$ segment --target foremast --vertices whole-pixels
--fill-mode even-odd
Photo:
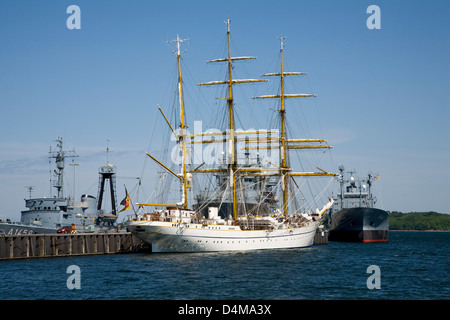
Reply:
[[[177,34],[177,39],[172,41],[177,43],[177,49],[176,56],[177,54],[178,77],[179,105],[180,109],[180,127],[181,133],[178,137],[181,145],[182,151],[182,205],[184,209],[188,209],[188,201],[187,192],[188,186],[187,181],[186,158],[187,160],[186,147],[186,129],[184,108],[183,97],[183,88],[182,84],[183,80],[181,74],[181,56],[180,45],[184,40],[180,39]]]
[[[177,58],[178,80],[179,107],[180,109],[180,129],[179,133],[175,132],[175,131],[168,120],[161,108],[158,106],[161,113],[180,144],[181,145],[182,153],[181,174],[177,174],[157,159],[148,153],[146,154],[170,173],[179,179],[182,186],[182,198],[180,203],[174,204],[163,204],[141,203],[137,204],[140,205],[160,207],[182,206],[185,210],[189,208],[188,201],[187,191],[189,187],[188,183],[186,163],[187,165],[187,155],[186,140],[187,136],[186,131],[186,124],[184,108],[183,89],[183,80],[181,72],[181,43],[189,39],[181,39],[177,33],[177,39],[168,42],[177,42],[177,50],[173,52],[176,54]]]
[[[334,173],[329,173],[319,168],[318,169],[322,172],[318,173],[307,172],[299,173],[293,173],[288,161],[288,149],[302,149],[325,148],[331,148],[330,146],[324,145],[305,146],[291,145],[288,143],[304,143],[325,142],[325,140],[319,139],[292,139],[288,140],[286,132],[286,119],[285,98],[316,97],[314,94],[285,94],[284,89],[284,77],[292,75],[307,75],[303,72],[284,72],[283,59],[284,37],[280,37],[280,73],[270,73],[261,75],[261,77],[274,76],[279,76],[280,80],[280,95],[268,95],[253,97],[253,99],[259,99],[274,98],[280,100],[280,109],[275,111],[279,111],[281,131],[281,147],[280,154],[281,160],[280,173],[282,180],[282,211],[285,217],[287,217],[289,210],[288,206],[289,190],[289,179],[294,176],[334,176]]]

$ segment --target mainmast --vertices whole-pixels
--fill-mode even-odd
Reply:
[[[340,172],[339,176],[340,192],[340,200],[341,211],[344,207],[344,203],[343,205],[344,197],[344,171],[345,169],[343,164],[341,164],[338,168]]]
[[[288,149],[326,148],[331,148],[328,146],[299,146],[289,145],[289,143],[300,143],[323,142],[326,140],[314,139],[287,139],[286,128],[286,118],[285,99],[295,97],[314,97],[317,95],[311,94],[284,94],[284,77],[288,75],[307,75],[303,72],[284,72],[283,61],[284,37],[280,37],[280,73],[270,73],[261,75],[262,77],[269,76],[280,76],[280,95],[268,95],[253,97],[254,99],[275,98],[280,99],[280,107],[279,111],[281,130],[281,146],[280,155],[281,159],[280,174],[282,178],[282,195],[283,201],[282,208],[283,214],[287,217],[288,211],[289,180],[291,176],[314,176],[333,175],[335,174],[330,174],[319,168],[317,168],[323,172],[319,173],[291,173],[287,157],[288,155]]]
[[[228,68],[228,80],[224,81],[215,81],[198,84],[201,85],[208,85],[227,84],[228,88],[228,93],[227,102],[229,118],[229,137],[228,144],[230,159],[228,170],[230,174],[230,184],[232,189],[233,207],[233,213],[234,219],[237,219],[238,213],[237,193],[236,182],[236,175],[238,171],[237,165],[236,144],[235,132],[234,117],[233,89],[233,85],[237,83],[241,83],[262,82],[267,80],[245,79],[239,79],[233,80],[232,75],[232,61],[239,60],[256,59],[256,57],[231,57],[230,26],[231,21],[228,18],[226,22],[227,26],[227,33],[228,51],[227,58],[223,59],[218,59],[207,61],[207,63],[216,62],[227,62]]]
[[[287,169],[287,164],[286,133],[286,126],[285,124],[286,116],[284,104],[284,84],[283,61],[283,45],[284,37],[281,37],[280,40],[281,45],[280,50],[280,73],[281,95],[280,100],[281,104],[280,108],[281,130],[281,143],[282,141],[281,158],[282,162],[281,169]],[[283,171],[282,175],[283,183],[283,212],[286,217],[288,213],[288,178],[286,175],[286,171]]]
[[[227,25],[227,32],[228,54],[228,73],[229,77],[228,86],[228,96],[227,100],[229,116],[229,123],[230,137],[229,144],[231,159],[231,163],[228,165],[231,166],[230,173],[230,182],[232,185],[233,211],[234,219],[237,219],[237,200],[236,177],[236,143],[234,135],[234,109],[233,102],[232,79],[232,68],[231,57],[230,34],[230,19],[227,19],[226,23]]]
[[[56,141],[58,150],[52,151],[51,146],[49,153],[49,158],[54,158],[56,162],[56,166],[57,170],[54,171],[57,180],[53,182],[53,187],[57,188],[57,198],[63,198],[64,194],[63,190],[64,184],[63,180],[64,176],[65,158],[70,157],[79,157],[75,153],[75,151],[63,151],[63,137],[58,137]]]

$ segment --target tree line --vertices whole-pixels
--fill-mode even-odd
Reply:
[[[444,214],[431,211],[429,212],[414,212],[404,213],[395,211],[391,211],[389,217],[389,230],[436,230],[450,231],[450,214]]]

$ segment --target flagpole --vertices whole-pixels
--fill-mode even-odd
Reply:
[[[135,214],[136,216],[137,214],[137,212],[136,212],[132,201],[131,200],[130,198],[130,203],[133,210]],[[124,185],[124,186],[126,190],[125,183]]]

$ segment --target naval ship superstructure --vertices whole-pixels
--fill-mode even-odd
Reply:
[[[63,139],[58,136],[56,151],[50,148],[49,159],[55,159],[56,168],[54,174],[53,186],[56,190],[56,195],[49,197],[31,198],[31,186],[29,199],[25,199],[25,205],[28,209],[21,212],[21,222],[12,222],[9,218],[4,221],[0,221],[0,234],[8,235],[29,234],[38,234],[57,233],[60,228],[69,227],[74,232],[86,232],[93,231],[97,228],[103,225],[111,225],[116,221],[110,216],[105,217],[104,212],[99,208],[98,203],[101,207],[101,201],[98,202],[96,197],[86,194],[82,195],[80,201],[76,201],[72,198],[64,196],[64,171],[66,158],[74,157],[78,157],[74,151],[63,151]],[[100,167],[99,200],[103,195],[104,179],[111,179],[112,174],[115,173],[114,166],[108,165]],[[111,189],[114,188],[111,181]],[[115,191],[111,194],[115,196]],[[107,172],[106,176],[103,171]]]
[[[354,177],[355,171],[349,171],[350,178],[346,179],[344,172],[344,165],[339,166],[340,173],[339,177],[340,191],[335,199],[329,213],[330,224],[329,237],[329,241],[360,242],[387,242],[389,229],[388,221],[389,213],[381,209],[375,207],[377,199],[372,193],[372,183],[377,177],[370,172],[366,178],[360,179]]]

